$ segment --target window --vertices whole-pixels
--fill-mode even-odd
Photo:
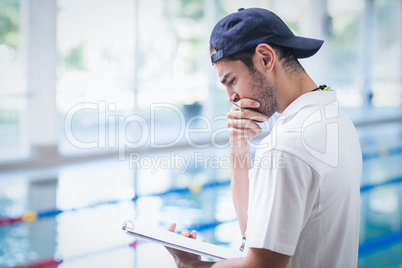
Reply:
[[[58,47],[61,59],[58,68],[57,103],[60,114],[61,125],[66,127],[61,131],[59,149],[62,154],[75,153],[76,149],[107,148],[115,148],[116,133],[108,130],[113,127],[118,116],[132,114],[134,107],[133,74],[134,70],[134,1],[129,0],[109,1],[90,0],[84,1],[58,0]]]
[[[0,161],[25,157],[29,154],[28,142],[28,138],[26,134],[26,106],[27,99],[24,68],[24,56],[22,52],[20,18],[20,5],[18,0],[0,1]]]

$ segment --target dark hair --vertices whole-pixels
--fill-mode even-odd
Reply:
[[[278,57],[286,71],[292,73],[296,71],[300,67],[304,72],[304,69],[294,55],[293,49],[275,45],[269,44],[267,45],[271,46],[276,52]],[[255,71],[255,67],[253,61],[253,57],[255,53],[256,47],[254,47],[224,58],[230,61],[234,61],[239,60],[245,64],[251,73]],[[210,55],[217,51],[210,45]]]
[[[230,56],[226,57],[226,59],[230,61],[234,61],[239,60],[245,64],[250,72],[251,73],[255,72],[255,67],[253,61],[253,57],[255,53],[256,47],[254,47],[241,52],[240,52]]]

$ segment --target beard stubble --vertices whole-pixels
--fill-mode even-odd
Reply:
[[[268,116],[269,119],[277,110],[277,105],[276,96],[277,90],[272,83],[265,78],[262,73],[256,70],[251,74],[251,81],[249,85],[253,93],[253,98],[260,103],[260,108],[251,109]]]

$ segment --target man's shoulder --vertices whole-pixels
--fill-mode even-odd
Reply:
[[[258,152],[266,152],[272,150],[276,150],[288,153],[302,159],[316,170],[324,172],[331,166],[336,166],[338,159],[339,142],[342,142],[343,133],[347,133],[356,132],[353,124],[347,116],[340,112],[337,104],[318,104],[307,105],[299,109],[296,113],[290,114],[286,114],[278,118],[275,125],[268,136],[263,139],[258,148]]]

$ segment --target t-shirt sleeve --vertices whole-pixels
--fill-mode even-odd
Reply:
[[[319,180],[314,170],[305,162],[301,159],[288,153],[276,150],[270,150],[263,155],[254,159],[254,168],[249,171],[249,199],[247,233],[247,246],[251,248],[263,248],[290,256],[294,254],[299,237],[302,230],[309,218],[317,197],[319,186]]]

